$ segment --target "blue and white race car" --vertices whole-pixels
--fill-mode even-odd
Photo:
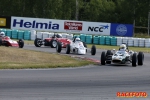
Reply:
[[[144,56],[143,52],[140,52],[138,53],[131,50],[128,50],[128,46],[127,48],[126,44],[121,44],[119,50],[117,51],[113,49],[113,51],[109,50],[107,50],[106,54],[104,50],[101,54],[101,65],[110,64],[122,64],[126,65],[124,64],[129,64],[131,63],[133,67],[136,67],[138,65],[143,65],[144,57]]]

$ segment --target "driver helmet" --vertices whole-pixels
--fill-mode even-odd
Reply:
[[[80,41],[80,38],[76,38],[75,41]]]
[[[0,32],[0,36],[3,37],[5,36],[5,33],[4,32]]]
[[[62,38],[62,34],[57,34],[57,38]]]
[[[126,50],[126,45],[125,44],[121,44],[120,47],[120,49],[122,49]]]

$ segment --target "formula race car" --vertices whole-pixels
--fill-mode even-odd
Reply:
[[[124,65],[129,64],[131,63],[133,67],[136,67],[138,65],[143,65],[144,57],[144,56],[143,52],[140,52],[138,53],[128,49],[127,45],[125,44],[121,44],[119,49],[118,51],[112,50],[114,51],[108,50],[107,51],[105,54],[104,50],[101,54],[101,65],[109,64],[113,63],[111,64],[126,64]]]
[[[65,48],[67,44],[71,43],[70,42],[70,39],[64,38],[63,39],[61,34],[55,34],[50,38],[46,38],[43,40],[39,38],[36,38],[34,41],[34,45],[37,47],[41,47],[42,45],[46,46],[50,46],[52,48],[56,48],[57,44],[57,42],[61,42],[62,43],[62,47]]]
[[[76,38],[72,41],[71,42],[70,44],[67,44],[66,49],[66,54],[74,53],[77,54],[86,54],[87,52],[87,45],[83,42],[79,39],[81,38]],[[60,42],[58,42],[56,49],[57,52],[60,53],[62,49],[62,46]],[[91,55],[95,55],[96,53],[96,48],[94,44],[91,49]]]
[[[13,47],[17,47],[22,48],[24,47],[24,40],[23,39],[19,39],[19,41],[15,41],[10,39],[10,37],[4,35],[6,34],[3,32],[1,32],[0,35],[0,46],[3,46],[1,45],[5,46],[9,47],[9,46]]]

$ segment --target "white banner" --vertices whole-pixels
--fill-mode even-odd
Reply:
[[[110,29],[111,25],[110,27],[111,24],[110,23],[106,23],[94,22],[84,22],[83,27],[83,32],[87,34],[91,34],[100,35],[110,35]]]
[[[35,18],[19,17],[11,17],[11,29],[16,29],[20,30],[18,29],[25,30],[34,30],[43,31],[60,32],[77,33],[87,34],[104,35],[110,35],[110,23],[91,22],[80,21],[66,20],[59,20],[49,19]]]
[[[63,22],[65,21],[61,20],[57,20],[49,19],[35,18],[19,17],[11,17],[11,29],[16,29],[29,30],[33,30],[46,31],[50,31],[59,32],[63,31],[63,27],[61,26],[63,26]]]

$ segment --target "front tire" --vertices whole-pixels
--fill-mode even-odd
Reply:
[[[66,54],[70,54],[70,44],[67,44],[66,49]]]
[[[137,57],[136,53],[134,53],[132,57],[132,67],[136,67]]]
[[[105,56],[106,58],[105,52],[102,52],[101,57],[101,65],[105,65]]]
[[[56,50],[59,54],[61,52],[62,48],[62,46],[60,42],[57,42]]]
[[[139,52],[138,55],[138,65],[143,65],[144,57],[144,56],[143,52]]]
[[[19,47],[19,48],[23,48],[24,46],[24,40],[23,39],[19,39],[18,43]]]

